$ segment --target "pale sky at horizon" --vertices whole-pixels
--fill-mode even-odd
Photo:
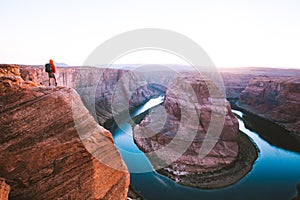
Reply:
[[[51,57],[57,62],[63,62],[69,65],[82,65],[90,53],[103,42],[118,34],[140,28],[161,28],[171,30],[182,34],[195,41],[206,51],[217,67],[263,67],[300,68],[300,0],[217,0],[203,1],[199,0],[175,1],[167,0],[161,1],[155,0],[151,1],[135,0],[112,0],[108,1],[100,0],[54,0],[50,1],[32,0],[1,0],[0,5],[0,63],[33,64],[44,65]],[[138,53],[135,57],[134,53],[121,61],[125,63],[181,63],[175,57],[156,54]]]

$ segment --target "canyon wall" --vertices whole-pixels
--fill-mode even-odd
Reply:
[[[242,93],[237,103],[238,107],[243,109],[254,114],[270,120],[292,132],[295,136],[300,142],[300,76],[298,77],[279,77],[275,78],[269,77],[256,77],[251,79],[248,86],[246,88]]]
[[[126,115],[129,117],[131,112],[139,106],[145,103],[150,99],[155,96],[159,95],[155,88],[148,85],[142,74],[134,71],[123,70],[117,69],[106,69],[101,76],[96,88],[95,103],[98,120],[101,124],[105,124],[109,128],[113,120],[112,119],[116,120],[120,119]]]
[[[277,68],[249,67],[244,67],[242,68],[223,68],[219,69],[219,71],[223,79],[226,92],[226,98],[230,100],[232,102],[230,103],[235,103],[244,89],[247,87],[250,80],[255,77],[274,77],[272,78],[281,77],[285,78],[290,77],[299,77],[300,75],[300,70],[294,69],[281,69]],[[235,104],[230,104],[233,105]]]
[[[253,75],[249,74],[238,74],[226,72],[222,72],[224,73],[221,73],[222,78],[223,78],[225,90],[226,92],[226,98],[235,102],[234,100],[237,100],[242,92],[247,86],[250,79],[254,77]]]
[[[64,67],[62,68],[57,68],[56,77],[58,86],[62,86],[74,88],[79,94],[83,102],[92,115],[98,120],[99,124],[104,125],[106,128],[110,128],[110,126],[113,121],[113,115],[117,116],[121,113],[130,111],[134,109],[138,106],[144,103],[152,97],[159,95],[158,89],[154,86],[152,87],[148,85],[142,73],[134,71],[111,68],[81,67]],[[43,66],[20,66],[21,77],[25,80],[34,82],[43,85],[48,86],[48,76]]]
[[[110,132],[98,125],[83,104],[77,92],[70,88],[62,87],[38,87],[36,83],[29,81],[23,81],[19,72],[19,67],[14,65],[0,65],[0,130],[1,134],[0,141],[0,177],[6,178],[6,182],[11,188],[9,195],[9,199],[122,199],[126,199],[129,183],[129,174],[126,167],[113,143]],[[81,134],[78,135],[80,129]]]

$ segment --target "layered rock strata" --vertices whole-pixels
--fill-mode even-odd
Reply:
[[[269,120],[283,127],[288,130],[300,141],[300,78],[294,77],[290,78],[286,77],[275,78],[267,77],[257,77],[250,80],[249,84],[245,90],[242,93],[239,100],[238,99],[237,105],[242,109],[249,112]]]
[[[241,68],[223,68],[219,69],[219,71],[223,79],[226,92],[226,98],[230,100],[234,103],[236,102],[242,92],[247,86],[249,82],[252,78],[260,76],[277,78],[281,77],[285,78],[290,77],[299,77],[300,75],[300,70],[294,69],[281,69],[277,68],[249,67],[245,67]]]
[[[211,95],[211,87],[215,91],[220,92],[211,81],[189,75],[183,78],[181,77],[176,79],[170,88],[167,89],[165,101],[162,108],[163,112],[159,111],[159,107],[154,109],[140,124],[134,127],[134,138],[135,142],[147,155],[155,169],[159,172],[183,184],[203,188],[212,188],[223,187],[231,184],[237,181],[241,178],[251,169],[251,165],[256,158],[256,149],[246,137],[239,136],[238,125],[238,121],[231,111],[230,105],[221,94]],[[206,155],[201,156],[202,147],[207,147],[212,142],[214,142]],[[251,155],[248,163],[245,162],[247,155]],[[230,169],[236,174],[228,173]],[[224,120],[215,120],[218,118]],[[220,133],[216,133],[219,129]]]
[[[100,77],[96,90],[96,94],[95,101],[97,116],[100,124],[105,124],[107,128],[112,124],[113,120],[121,120],[125,116],[129,117],[131,112],[138,107],[146,102],[153,97],[159,95],[155,88],[151,88],[147,83],[143,77],[142,74],[134,71],[129,71],[117,69],[106,69]]]
[[[0,65],[0,130],[1,134],[0,141],[0,177],[4,177],[11,188],[9,199],[126,199],[129,183],[129,174],[113,142],[110,132],[98,125],[83,104],[79,96],[73,89],[64,87],[42,87],[30,81],[23,81],[20,75],[18,66],[10,65]]]
[[[101,125],[105,125],[106,128],[110,128],[110,126],[113,122],[113,118],[123,114],[127,114],[137,107],[144,103],[151,98],[159,95],[159,92],[155,85],[152,87],[147,83],[141,72],[126,70],[111,68],[81,67],[64,67],[57,69],[56,76],[58,85],[74,88],[79,94],[83,102],[92,115],[96,118]],[[44,70],[44,66],[20,66],[20,70],[22,78],[27,81],[31,81],[46,86],[48,85],[48,75]]]

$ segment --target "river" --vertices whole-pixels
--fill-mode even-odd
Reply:
[[[132,135],[132,126],[128,123],[129,119],[124,121],[120,126],[112,131],[116,146],[130,171],[137,171],[142,168],[152,172],[142,173],[130,173],[132,187],[148,200],[168,199],[177,200],[219,199],[241,199],[245,200],[262,199],[266,200],[270,199],[274,200],[291,199],[296,193],[296,186],[300,181],[300,154],[296,152],[290,151],[271,144],[265,140],[256,132],[246,128],[244,122],[244,113],[236,110],[232,110],[239,118],[239,129],[250,137],[259,149],[259,155],[250,172],[238,182],[233,185],[220,189],[204,190],[180,185],[166,177],[159,174],[152,170],[152,166],[145,155],[134,143]],[[152,99],[135,111],[134,116],[162,103],[164,98],[161,96],[155,99]]]

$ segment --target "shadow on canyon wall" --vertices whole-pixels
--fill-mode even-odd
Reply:
[[[245,126],[245,127],[253,131],[258,133],[260,137],[267,141],[270,144],[284,149],[287,150],[295,152],[300,153],[300,144],[295,137],[292,136],[288,131],[276,124],[270,121],[254,115],[246,112],[244,110],[243,122],[244,120]]]

